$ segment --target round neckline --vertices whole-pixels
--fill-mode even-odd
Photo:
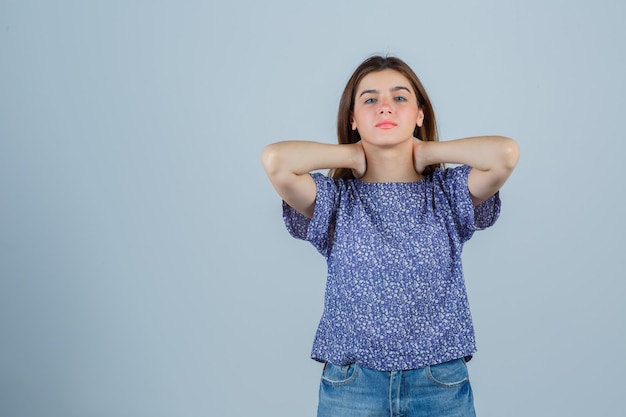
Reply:
[[[364,181],[359,178],[354,178],[354,180],[360,184],[371,185],[408,185],[417,184],[423,181],[426,177],[427,176],[422,176],[421,178],[415,181],[392,181],[374,182]]]

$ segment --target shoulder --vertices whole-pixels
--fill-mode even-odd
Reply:
[[[471,171],[471,167],[466,165],[460,165],[458,166],[450,167],[443,169],[438,169],[436,170],[426,178],[427,182],[434,192],[440,192],[445,194],[461,192],[467,192],[469,172]]]
[[[433,172],[432,177],[437,179],[437,180],[446,182],[463,181],[467,182],[467,179],[472,168],[467,165],[459,165],[457,166],[449,167],[442,169],[438,169]]]
[[[354,180],[338,179],[333,178],[327,175],[318,172],[314,172],[310,174],[316,184],[318,195],[323,194],[327,194],[331,195],[336,194],[340,194],[344,192],[349,188],[353,188],[352,187]]]

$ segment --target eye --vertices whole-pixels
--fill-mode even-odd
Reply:
[[[369,98],[365,100],[365,103],[375,103],[376,101],[376,99],[374,98]]]
[[[406,101],[408,100],[404,97],[402,96],[399,96],[395,97],[395,100],[398,101]]]

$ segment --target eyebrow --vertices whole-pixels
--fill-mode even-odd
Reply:
[[[405,90],[410,93],[411,93],[410,89],[404,86],[398,86],[391,88],[390,91],[393,92],[401,90]],[[368,90],[364,90],[359,96],[360,97],[365,94],[377,94],[380,92],[377,90],[372,89]]]

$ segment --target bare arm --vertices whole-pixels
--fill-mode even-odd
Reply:
[[[320,169],[352,168],[356,176],[364,175],[366,169],[365,154],[360,143],[345,145],[337,145],[303,141],[285,141],[268,145],[264,150],[262,156],[262,162],[267,175],[277,192],[285,202],[296,210],[309,218],[313,216],[316,193],[316,185],[309,172]]]
[[[464,164],[472,167],[468,179],[468,188],[474,205],[478,205],[496,193],[506,181],[515,167],[519,158],[519,148],[516,142],[509,138],[498,136],[486,136],[482,137],[474,137],[442,142],[425,142],[415,139],[414,146],[414,159],[417,171],[422,172],[425,167],[432,164],[449,163]]]

